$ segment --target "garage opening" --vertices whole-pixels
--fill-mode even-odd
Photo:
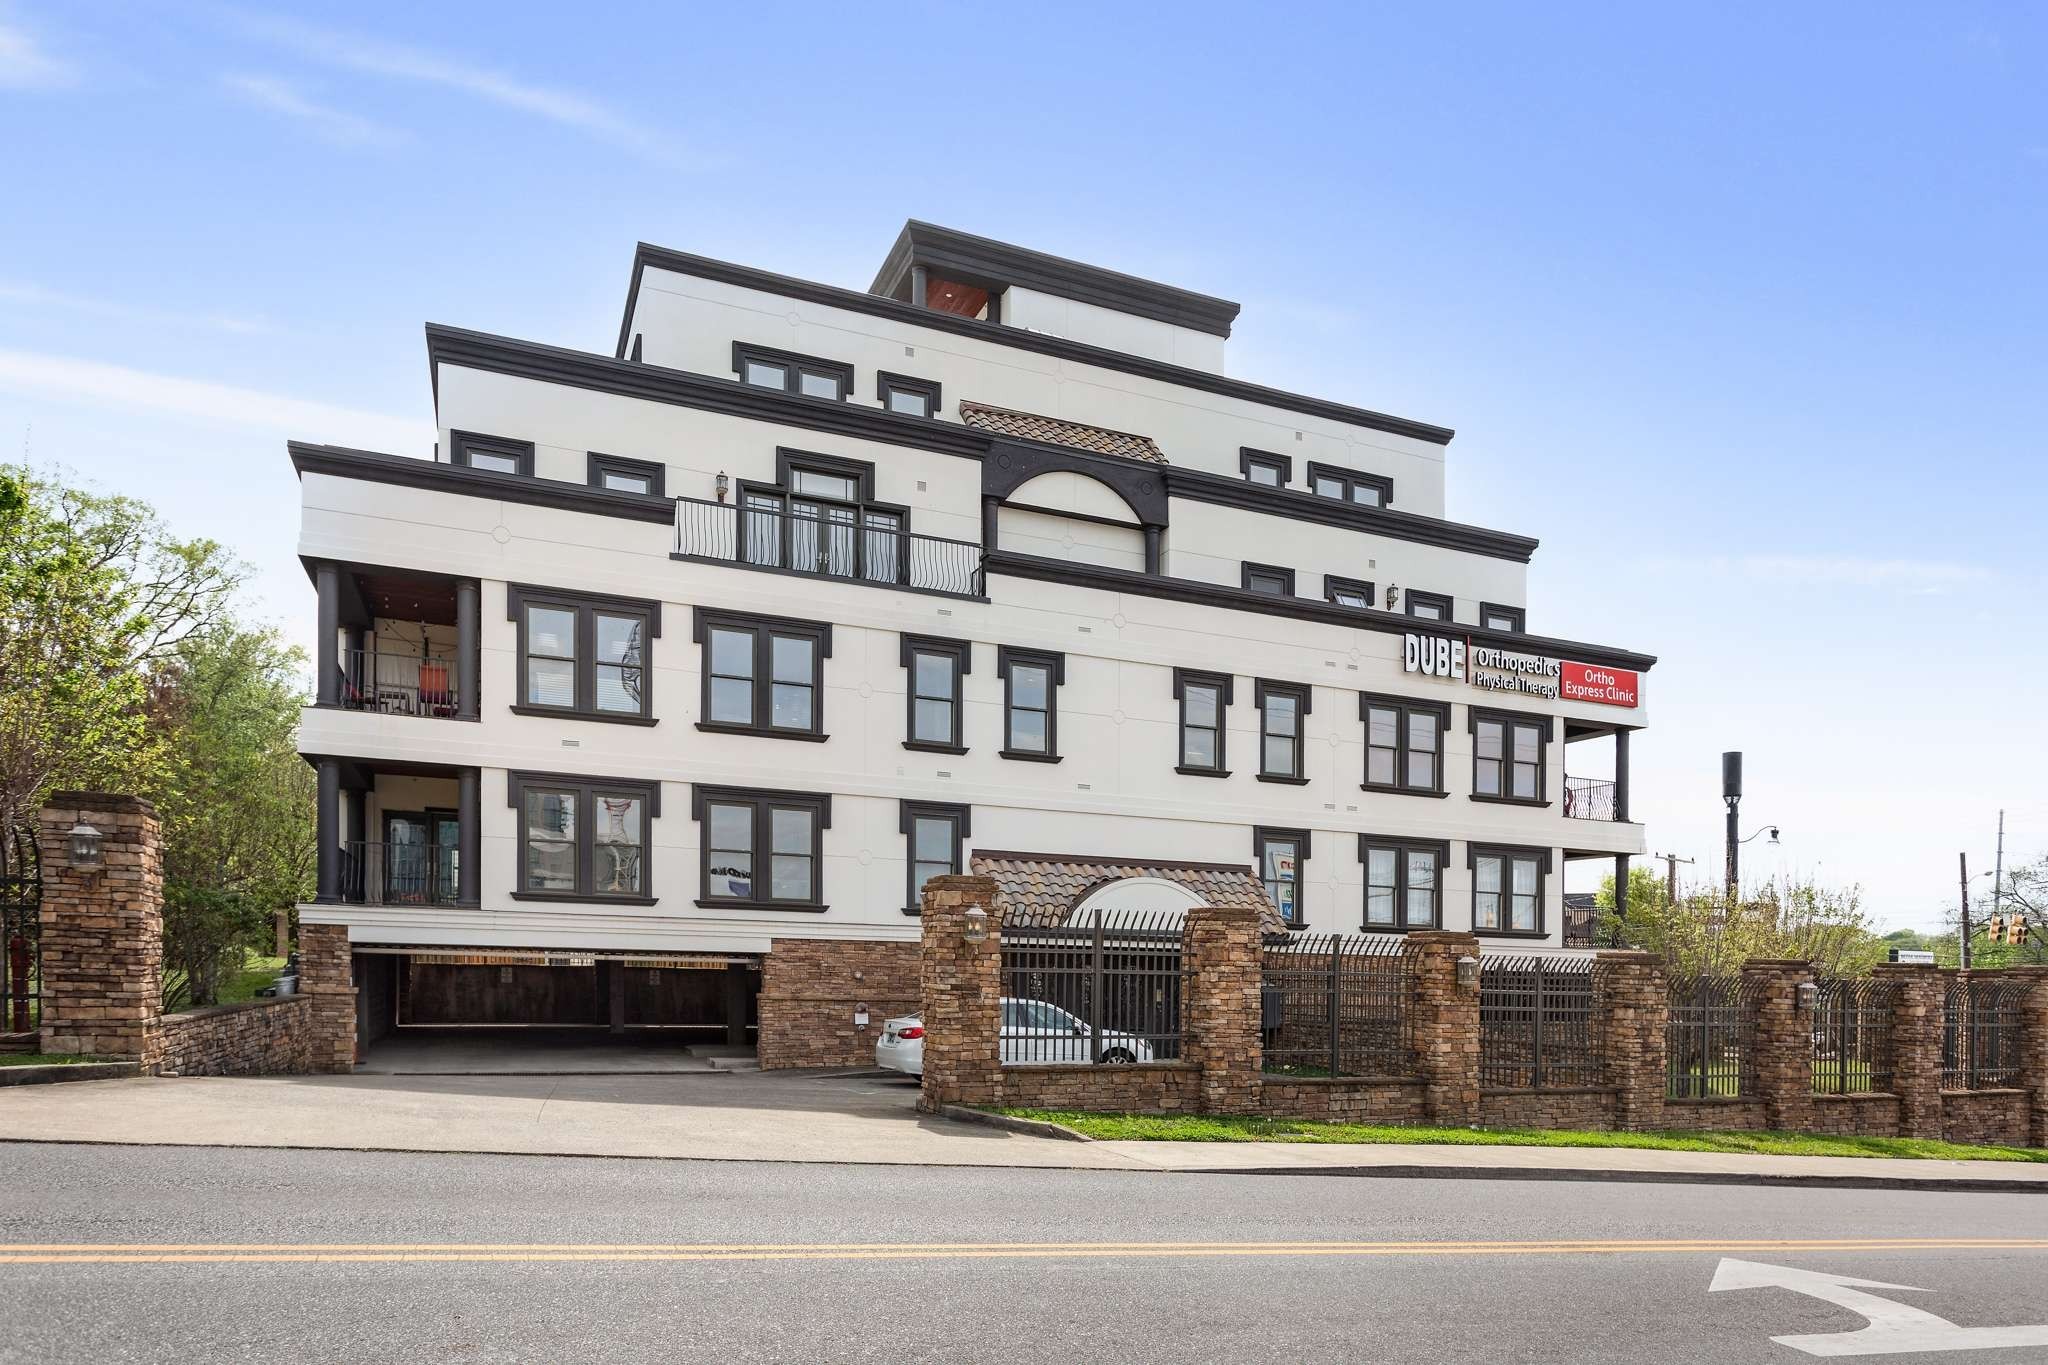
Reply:
[[[494,950],[369,950],[354,954],[358,999],[358,1061],[378,1070],[386,1063],[424,1071],[498,1072],[569,1071],[611,1072],[728,1069],[717,1064],[752,1058],[758,1029],[759,957],[745,956]]]

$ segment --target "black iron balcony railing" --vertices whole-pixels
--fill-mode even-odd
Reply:
[[[455,665],[449,659],[360,649],[339,650],[340,704],[345,708],[399,715],[444,717],[456,715],[458,675]]]
[[[459,851],[451,845],[353,841],[342,844],[341,895],[346,903],[378,905],[451,904],[457,901]]]
[[[983,591],[983,547],[974,543],[905,532],[885,522],[892,515],[832,505],[815,510],[774,506],[740,506],[678,497],[675,509],[676,553],[693,558],[961,596],[981,596]]]
[[[1568,777],[1565,781],[1563,812],[1567,818],[1613,822],[1622,818],[1618,812],[1616,798],[1616,785],[1613,781]]]

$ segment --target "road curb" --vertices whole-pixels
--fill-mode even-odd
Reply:
[[[79,1063],[0,1067],[0,1087],[123,1078],[140,1075],[142,1068],[139,1062],[109,1062],[105,1063]]]
[[[1832,1175],[1756,1172],[1709,1172],[1628,1170],[1585,1168],[1466,1167],[1417,1165],[1369,1165],[1361,1166],[1184,1168],[1172,1173],[1209,1175],[1328,1176],[1347,1178],[1434,1179],[1641,1184],[1691,1184],[1766,1187],[1793,1187],[1944,1192],[2048,1194],[2048,1181],[2010,1181],[1962,1176],[1931,1177]]]
[[[1096,1139],[1057,1123],[989,1112],[962,1106],[948,1104],[941,1106],[940,1116],[959,1121],[1063,1141],[1092,1142]]]

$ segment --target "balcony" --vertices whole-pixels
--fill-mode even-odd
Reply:
[[[475,580],[327,562],[308,564],[318,595],[316,706],[393,715],[474,720],[479,715],[473,662],[478,656],[479,585]]]
[[[458,903],[459,847],[453,844],[353,841],[340,845],[340,898],[344,903],[372,905],[452,905]]]
[[[346,648],[339,650],[340,681],[337,704],[344,709],[368,711],[391,715],[449,717],[459,714],[455,682],[459,673],[452,659],[414,652],[398,653]]]
[[[675,500],[675,557],[812,577],[833,578],[898,589],[960,597],[981,597],[985,587],[980,544],[906,532],[897,528],[902,513],[824,501],[744,507],[680,497]]]
[[[1566,776],[1564,789],[1563,812],[1566,818],[1610,822],[1624,821],[1625,817],[1620,813],[1617,797],[1617,785],[1614,781]]]

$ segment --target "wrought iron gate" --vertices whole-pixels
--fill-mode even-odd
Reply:
[[[39,882],[33,875],[0,876],[0,1033],[30,1031],[40,1027]]]

